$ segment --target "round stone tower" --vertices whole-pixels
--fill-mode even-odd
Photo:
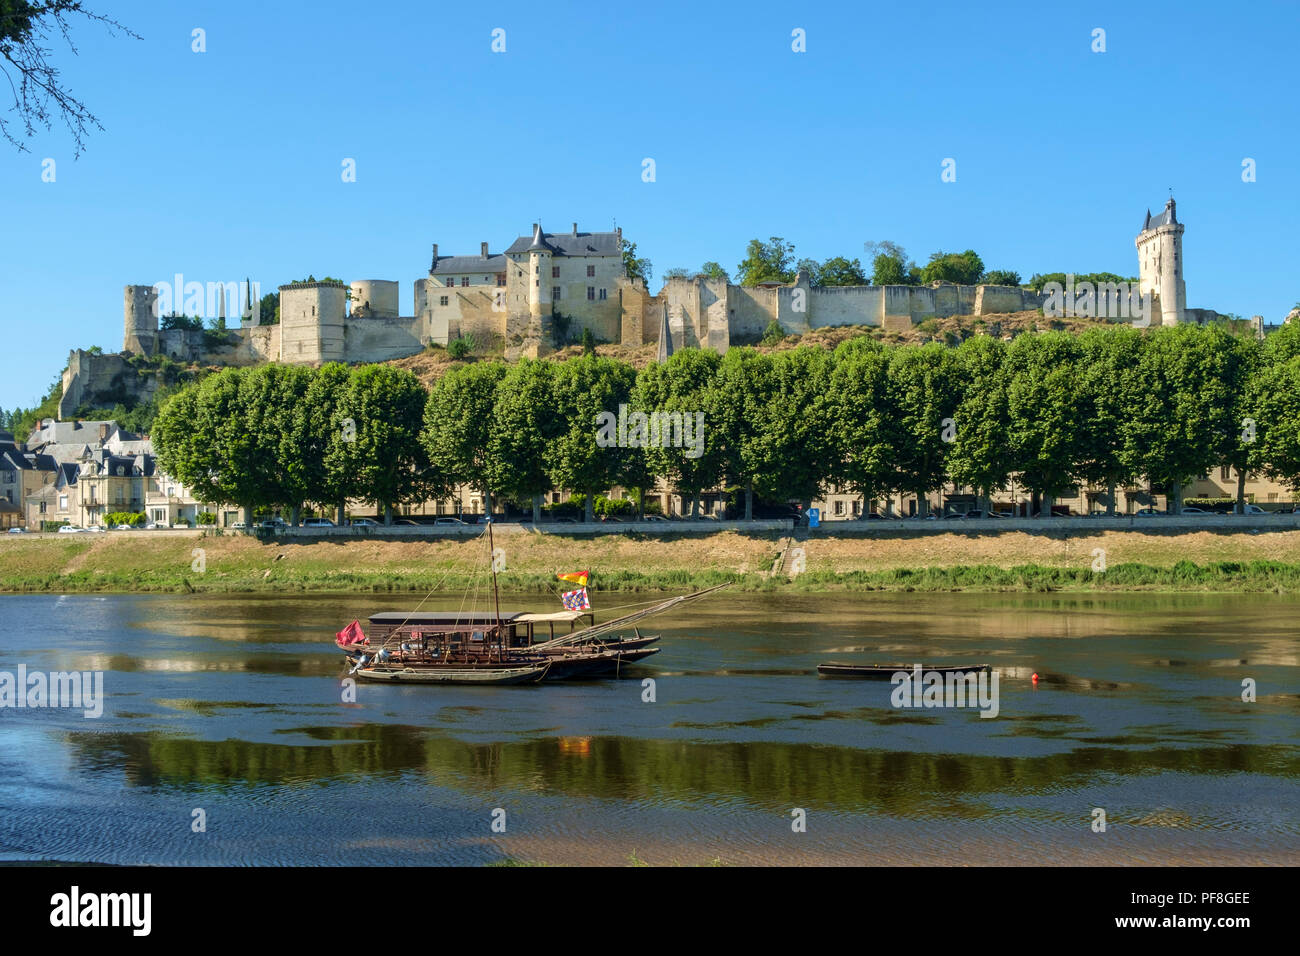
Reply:
[[[397,318],[399,314],[399,282],[391,280],[375,280],[355,280],[350,283],[352,316],[356,318]]]
[[[148,356],[155,355],[158,345],[159,319],[157,312],[157,292],[153,286],[143,285],[126,285],[124,291],[124,329],[123,350]]]
[[[1185,321],[1186,301],[1185,282],[1183,276],[1182,241],[1184,226],[1177,221],[1175,200],[1171,196],[1162,212],[1154,217],[1148,211],[1141,231],[1135,241],[1139,257],[1139,290],[1142,295],[1149,293],[1158,298],[1161,325],[1175,325]]]

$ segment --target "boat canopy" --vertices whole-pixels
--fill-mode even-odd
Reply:
[[[376,613],[369,617],[370,624],[396,626],[405,624],[416,625],[495,624],[498,616],[491,612],[459,612],[453,611],[431,612],[408,612],[397,611]],[[520,619],[530,616],[519,612],[501,612],[500,617],[501,623],[517,623]]]
[[[564,610],[548,613],[522,613],[512,619],[512,623],[570,623],[588,615],[591,612],[574,610]]]

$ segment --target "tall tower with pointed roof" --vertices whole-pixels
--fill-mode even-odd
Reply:
[[[527,250],[529,257],[529,305],[530,319],[537,323],[551,313],[552,256],[554,249],[544,236],[541,225],[537,223],[534,228],[532,241]]]
[[[1184,226],[1177,221],[1175,201],[1171,195],[1161,213],[1153,217],[1148,208],[1143,226],[1135,241],[1139,258],[1139,290],[1144,295],[1150,293],[1159,300],[1160,317],[1162,325],[1175,325],[1184,322],[1186,317],[1186,294],[1183,273],[1182,241]]]

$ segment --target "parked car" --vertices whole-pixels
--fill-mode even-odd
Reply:
[[[8,529],[8,533],[13,534],[20,534],[27,533],[25,528],[19,527],[15,527]]]
[[[369,518],[352,518],[349,522],[349,526],[362,527],[378,527],[378,522]]]
[[[86,529],[89,533],[105,533],[107,529],[103,526],[99,526],[93,525]]]
[[[303,527],[336,527],[335,523],[331,520],[326,518],[308,518],[303,521]]]
[[[71,534],[78,533],[85,533],[85,529],[75,525],[68,524],[58,527],[57,533]]]
[[[494,518],[493,516],[488,514],[478,516],[476,523],[479,524],[488,524],[493,522]]]
[[[409,519],[403,518],[394,520],[394,525],[409,526],[419,526],[420,522]]]
[[[229,527],[230,530],[247,530],[247,524],[242,521],[237,521],[230,524]]]
[[[668,519],[661,515],[657,514],[644,514],[641,520],[647,522],[657,522],[666,523]]]
[[[1244,514],[1251,515],[1264,515],[1269,513],[1257,505],[1253,504],[1246,504],[1245,507]]]
[[[261,521],[256,527],[267,530],[279,531],[288,527],[287,523],[282,518],[276,517]]]
[[[1189,507],[1183,507],[1181,510],[1181,514],[1204,515],[1213,513],[1213,512],[1194,506]]]
[[[435,526],[467,526],[468,523],[458,518],[452,517],[439,517],[434,521]]]
[[[1135,512],[1135,517],[1152,517],[1163,516],[1164,513],[1151,508],[1142,508]]]
[[[118,524],[113,527],[113,530],[133,530],[133,526],[129,524],[123,524]]]

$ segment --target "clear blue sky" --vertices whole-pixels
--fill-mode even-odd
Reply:
[[[1279,320],[1300,297],[1293,241],[1298,211],[1295,53],[1300,4],[1206,2],[1058,4],[825,4],[813,9],[774,3],[467,4],[299,2],[91,2],[142,34],[138,41],[78,24],[79,56],[55,46],[67,82],[104,123],[75,163],[67,133],[39,131],[26,154],[0,147],[1,407],[32,406],[54,380],[72,347],[121,348],[123,285],[168,280],[176,271],[201,282],[259,278],[265,290],[304,275],[398,279],[404,315],[412,311],[412,281],[426,273],[432,241],[445,253],[474,253],[483,239],[497,252],[539,217],[549,230],[622,228],[656,271],[716,259],[733,271],[749,238],[783,236],[801,257],[862,256],[864,241],[894,239],[922,264],[934,250],[977,249],[990,269],[1137,272],[1134,240],[1146,208],[1159,211],[1172,185],[1183,223],[1188,305]],[[205,29],[207,53],[191,53],[191,30]],[[506,29],[506,53],[491,53],[491,30]],[[957,182],[940,182],[940,163],[957,160]],[[1240,179],[1245,156],[1257,160],[1257,183]],[[340,181],[345,157],[357,162],[357,183]],[[40,181],[45,157],[57,161],[57,182]],[[806,30],[807,53],[790,50],[794,28]],[[645,157],[657,161],[657,182],[640,178]],[[1090,51],[1096,27],[1106,30],[1106,53]]]

